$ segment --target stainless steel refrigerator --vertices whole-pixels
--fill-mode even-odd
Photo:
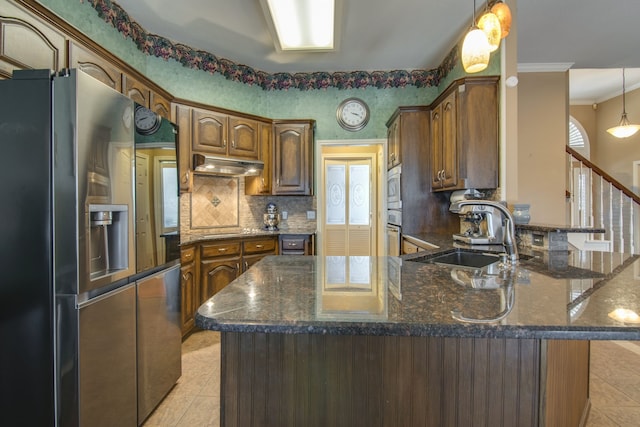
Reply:
[[[3,347],[0,353],[0,412],[3,425],[108,426],[138,426],[138,306],[137,291],[146,274],[136,270],[135,201],[134,197],[135,175],[135,106],[131,100],[80,71],[73,70],[54,76],[47,70],[15,71],[12,79],[0,82],[0,176],[3,180],[0,207],[0,305],[0,337]]]
[[[148,109],[136,103],[134,112],[135,130],[135,221],[136,273],[133,278],[137,289],[137,375],[138,424],[142,424],[181,376],[180,278],[179,243],[179,193],[177,167],[177,126]]]

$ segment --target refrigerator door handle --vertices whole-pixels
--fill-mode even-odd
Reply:
[[[91,305],[97,303],[114,295],[125,291],[135,286],[135,283],[130,283],[125,285],[124,285],[105,293],[93,298],[89,298],[80,302],[77,303],[77,308],[80,309]],[[80,294],[78,300],[80,301]]]

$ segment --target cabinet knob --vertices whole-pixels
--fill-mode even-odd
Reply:
[[[257,244],[256,247],[256,248],[261,249],[265,246],[261,244]]]
[[[184,281],[188,281],[189,279],[188,275],[186,274],[182,274],[182,280]]]
[[[225,252],[229,249],[227,248],[218,248],[218,251],[221,252]]]
[[[183,178],[182,182],[185,184],[187,184],[189,180],[189,171],[186,171],[184,175],[183,174]]]
[[[223,145],[222,146],[223,148],[227,146],[227,142],[225,138],[223,141]]]
[[[244,269],[245,271],[248,270],[248,263],[246,260],[244,263]]]
[[[231,148],[235,148],[236,147],[235,140],[232,140],[231,146],[233,147]]]

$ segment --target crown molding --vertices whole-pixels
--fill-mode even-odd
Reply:
[[[518,63],[517,68],[519,73],[540,72],[566,72],[574,65],[573,61],[568,63]]]

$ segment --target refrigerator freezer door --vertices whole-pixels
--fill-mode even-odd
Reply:
[[[138,337],[138,423],[141,424],[170,390],[181,375],[181,338],[180,315],[180,265],[176,265],[153,275],[137,281]]]
[[[80,426],[104,427],[113,426],[137,426],[136,395],[136,311],[135,284],[130,284],[82,304],[79,310],[79,393],[80,399],[79,412]]]
[[[55,220],[56,290],[57,294],[77,294],[94,291],[128,277],[135,273],[133,206],[133,152],[134,148],[133,101],[118,92],[76,69],[69,71],[69,75],[57,77],[53,79],[54,95],[54,131],[53,140],[54,164],[53,177]],[[108,214],[110,221],[95,221],[99,214],[101,220]]]

